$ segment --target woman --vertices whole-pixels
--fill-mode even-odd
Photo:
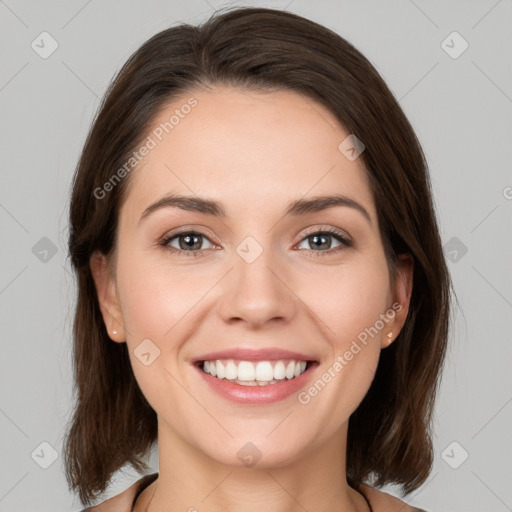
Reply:
[[[265,8],[237,8],[213,17],[198,28],[183,24],[156,34],[129,58],[109,89],[86,142],[74,180],[71,202],[69,250],[79,283],[74,328],[74,366],[78,399],[65,445],[66,477],[86,506],[106,489],[113,474],[128,463],[138,471],[148,470],[143,458],[158,440],[159,472],[144,476],[124,492],[102,503],[98,510],[134,511],[211,510],[418,511],[401,500],[377,489],[388,483],[399,484],[406,495],[425,482],[432,467],[431,417],[447,345],[450,284],[435,216],[425,158],[411,126],[377,71],[353,46],[332,31],[291,13]]]

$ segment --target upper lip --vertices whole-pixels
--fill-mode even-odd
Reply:
[[[271,348],[259,349],[251,349],[245,348],[228,349],[209,353],[196,357],[191,361],[195,363],[220,359],[229,359],[249,361],[281,360],[288,359],[292,359],[298,361],[314,361],[314,358],[300,353],[278,348],[270,347]]]

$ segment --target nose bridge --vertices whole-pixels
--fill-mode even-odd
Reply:
[[[236,317],[254,325],[260,325],[271,319],[279,318],[285,321],[289,321],[294,309],[294,303],[293,294],[285,284],[286,280],[286,267],[281,264],[270,246],[270,237],[266,237],[262,242],[251,236],[247,236],[237,246],[233,255],[233,269],[230,273],[222,301],[221,312],[226,321]]]

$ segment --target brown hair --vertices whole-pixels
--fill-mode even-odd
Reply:
[[[69,485],[86,505],[106,489],[114,473],[128,463],[139,472],[149,469],[143,458],[157,439],[157,417],[140,390],[131,367],[126,343],[113,343],[106,332],[89,263],[95,249],[109,256],[115,247],[118,215],[130,176],[123,179],[101,201],[94,194],[120,168],[147,133],[156,114],[179,94],[220,84],[244,89],[291,90],[323,105],[333,113],[344,128],[365,143],[362,157],[370,178],[390,272],[397,255],[410,252],[414,260],[413,288],[407,321],[395,342],[383,352],[370,390],[349,420],[347,454],[347,482],[353,487],[373,477],[373,485],[400,484],[407,495],[423,483],[431,471],[433,451],[430,429],[433,409],[446,351],[449,321],[450,282],[434,212],[426,161],[414,131],[393,95],[369,61],[347,41],[329,29],[292,13],[273,9],[248,7],[231,9],[213,16],[200,26],[180,25],[151,36],[126,62],[109,87],[88,136],[74,177],[70,210],[69,252],[79,285],[73,330],[76,404],[64,448],[66,475]]]

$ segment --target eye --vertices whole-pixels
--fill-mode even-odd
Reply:
[[[342,231],[335,229],[320,229],[316,228],[308,231],[300,243],[299,248],[302,243],[307,242],[313,249],[307,249],[317,254],[314,256],[324,256],[324,253],[331,255],[352,246],[352,242],[348,236]],[[197,257],[203,255],[204,251],[215,246],[204,234],[194,231],[183,231],[166,237],[158,244],[162,247],[172,253]],[[331,249],[333,237],[340,244],[332,250]],[[206,248],[202,247],[205,240],[211,245]],[[319,251],[315,249],[323,249]]]
[[[188,256],[199,256],[201,252],[206,249],[201,248],[203,240],[207,240],[213,246],[207,237],[201,233],[193,231],[185,231],[166,237],[159,244],[172,253],[184,253]],[[171,244],[178,244],[174,246]]]
[[[327,249],[318,251],[313,249],[308,249],[318,253],[314,256],[323,256],[327,254],[331,255],[352,246],[352,243],[348,236],[341,231],[336,229],[317,229],[315,230],[310,230],[302,240],[306,242],[312,247],[319,249],[319,248]],[[340,242],[338,246],[331,250],[332,240],[333,238]]]

